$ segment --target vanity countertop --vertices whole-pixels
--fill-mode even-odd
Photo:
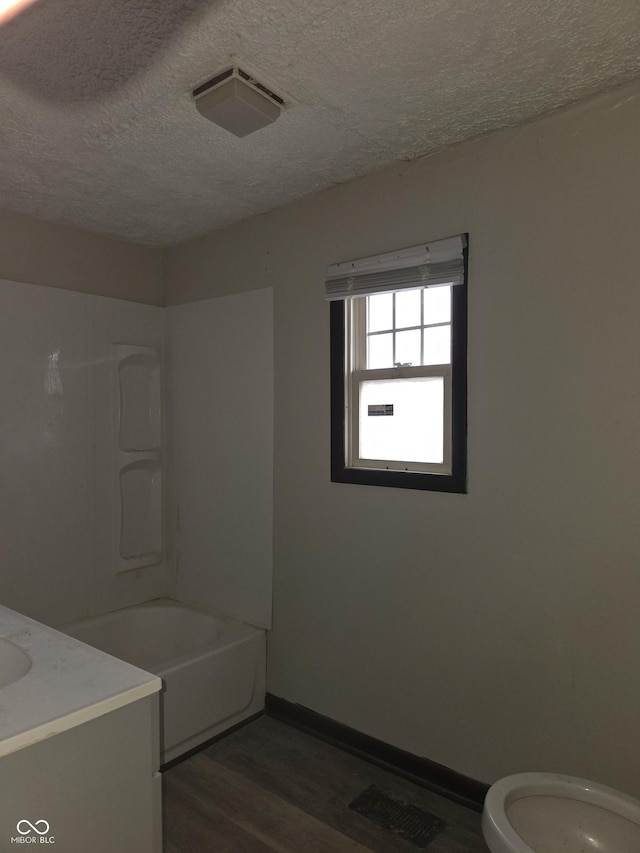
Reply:
[[[102,652],[10,609],[0,606],[0,637],[19,647],[29,655],[33,665],[25,675],[0,689],[0,757],[9,754],[162,690],[162,683],[160,678]]]

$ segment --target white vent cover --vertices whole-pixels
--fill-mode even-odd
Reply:
[[[203,116],[239,137],[243,137],[274,122],[279,116],[285,100],[257,81],[254,77],[237,66],[233,66],[220,73],[195,89],[193,95],[198,110]]]

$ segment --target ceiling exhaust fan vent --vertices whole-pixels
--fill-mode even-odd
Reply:
[[[198,110],[203,116],[239,137],[245,136],[272,123],[279,117],[281,110],[285,105],[285,99],[259,81],[250,73],[235,65],[224,70],[200,85],[191,92]]]

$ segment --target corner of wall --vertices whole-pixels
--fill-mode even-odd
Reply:
[[[0,278],[23,283],[36,284],[153,305],[162,305],[162,260],[160,248],[133,243],[80,229],[73,226],[41,220],[11,211],[1,210],[0,215]]]

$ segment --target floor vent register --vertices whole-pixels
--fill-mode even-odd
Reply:
[[[426,848],[435,837],[445,828],[446,824],[441,819],[414,805],[392,798],[376,786],[372,785],[352,801],[348,807],[358,814],[391,831],[420,848]]]

